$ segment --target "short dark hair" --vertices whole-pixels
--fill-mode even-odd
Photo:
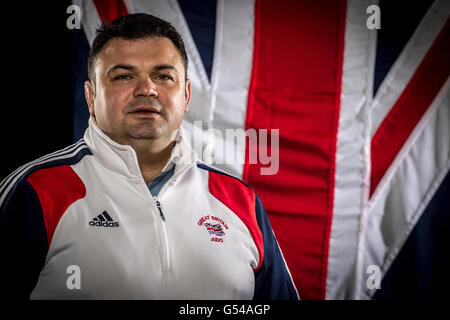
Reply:
[[[181,57],[185,70],[185,77],[187,80],[187,74],[188,60],[183,40],[181,36],[173,26],[168,22],[152,15],[143,13],[136,13],[123,16],[117,18],[110,23],[102,23],[102,26],[96,30],[96,35],[89,54],[88,61],[88,76],[91,81],[95,83],[95,75],[94,68],[97,55],[110,39],[115,38],[122,38],[128,40],[134,40],[155,37],[165,37],[171,40]]]

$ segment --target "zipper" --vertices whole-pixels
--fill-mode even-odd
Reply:
[[[148,187],[143,178],[141,176],[141,183],[145,184],[146,194],[150,195],[158,211],[160,219],[156,219],[160,227],[158,231],[160,236],[161,244],[161,256],[162,272],[169,272],[170,267],[170,259],[169,242],[165,222],[166,224],[166,219],[164,214],[162,208],[161,204],[157,196],[152,196],[148,189]],[[176,173],[168,180],[159,192],[159,197],[166,191],[168,187],[173,185],[178,177],[183,173],[188,170],[191,166],[189,166],[183,170]],[[156,212],[154,212],[156,217]]]
[[[159,210],[160,216],[163,222],[164,221],[165,223],[165,217],[162,210],[160,202],[156,199],[155,199],[158,210]]]
[[[164,272],[168,272],[170,268],[170,257],[169,246],[166,227],[165,222],[165,217],[162,210],[161,204],[158,198],[156,196],[152,198],[154,200],[159,213],[160,218],[158,223],[160,224],[161,243],[162,245],[161,251],[162,265],[162,271]]]

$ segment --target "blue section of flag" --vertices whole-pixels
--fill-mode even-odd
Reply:
[[[380,0],[379,4],[381,15],[381,29],[378,30],[377,40],[376,59],[373,95],[375,95],[380,85],[417,27],[434,0],[425,0],[413,2]]]
[[[81,28],[80,30],[75,29],[73,30],[72,49],[72,90],[73,130],[72,141],[75,142],[82,138],[86,129],[88,126],[89,113],[84,91],[84,82],[88,80],[87,63],[90,48],[84,32]]]
[[[215,37],[216,19],[216,0],[205,0],[201,1],[183,0],[178,0],[179,4],[189,28],[200,55],[207,74],[209,79],[211,78],[214,50]]]
[[[450,278],[448,274],[448,257],[450,249],[450,172],[446,177],[435,194],[391,266],[382,280],[381,287],[375,294],[374,299],[393,299],[397,300],[406,299],[441,299],[449,296]]]

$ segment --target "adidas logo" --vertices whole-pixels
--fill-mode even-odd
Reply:
[[[110,215],[105,211],[104,210],[101,214],[91,220],[89,223],[90,226],[107,227],[119,227],[119,222],[114,222]]]

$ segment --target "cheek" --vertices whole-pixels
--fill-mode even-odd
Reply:
[[[180,124],[184,116],[185,112],[185,105],[184,100],[182,96],[177,96],[179,97],[173,98],[170,102],[170,110],[171,118],[173,125],[173,127],[178,127]]]
[[[122,93],[115,90],[105,90],[99,94],[98,98],[100,107],[104,113],[117,113],[121,111],[126,102],[126,95],[122,94]]]
[[[113,127],[121,120],[122,116],[122,111],[124,104],[122,96],[116,92],[111,92],[104,90],[105,91],[99,92],[95,100],[95,113],[98,124],[103,124],[104,126]]]
[[[184,91],[180,90],[177,90],[177,92],[171,95],[169,95],[170,98],[168,102],[168,105],[170,105],[172,115],[173,114],[179,116],[183,116],[185,112],[185,107],[186,107]]]

